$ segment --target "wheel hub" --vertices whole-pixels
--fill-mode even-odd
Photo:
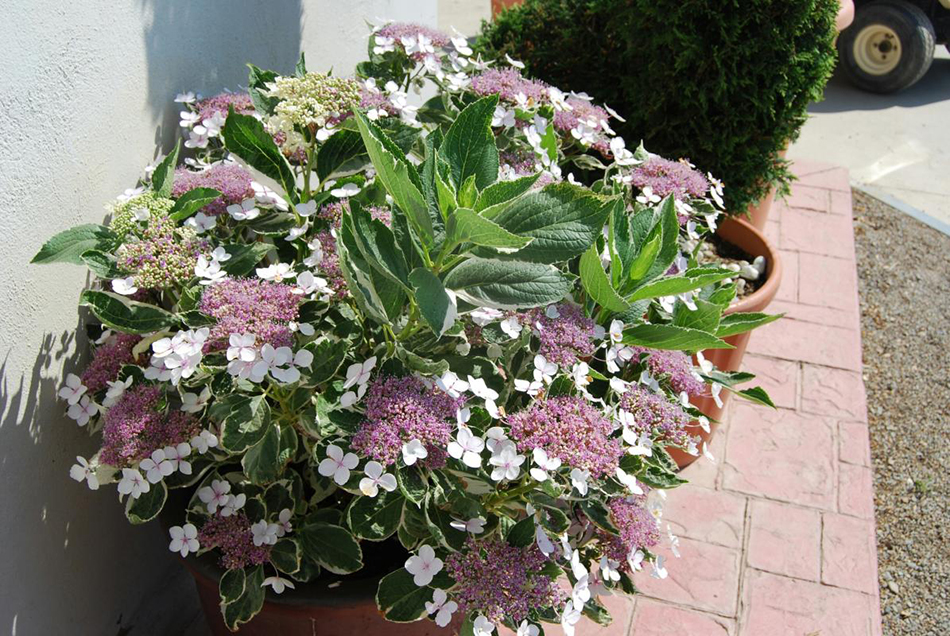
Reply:
[[[854,41],[853,50],[855,62],[862,71],[872,75],[884,75],[894,70],[900,62],[902,51],[899,38],[894,30],[887,26],[879,24],[873,24],[865,27],[858,33]]]

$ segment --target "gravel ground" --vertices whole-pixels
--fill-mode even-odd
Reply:
[[[950,630],[950,449],[950,238],[873,198],[854,191],[855,228],[860,297],[865,379],[868,395],[884,635],[890,636],[947,636]]]

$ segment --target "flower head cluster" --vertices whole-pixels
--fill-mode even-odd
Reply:
[[[200,187],[216,189],[223,194],[202,208],[204,213],[213,217],[225,213],[227,206],[241,204],[244,199],[254,198],[255,192],[252,186],[253,179],[251,174],[241,166],[233,163],[216,163],[207,170],[195,172],[182,167],[176,170],[172,193],[173,197],[178,198],[187,192]]]
[[[580,359],[591,356],[596,348],[595,341],[598,335],[597,325],[594,321],[586,317],[581,307],[570,303],[561,303],[552,307],[531,310],[524,315],[522,322],[534,330],[540,341],[539,353],[549,361],[562,366],[570,366]]]
[[[525,78],[516,68],[507,68],[503,69],[488,69],[473,77],[471,81],[471,90],[481,96],[497,94],[499,98],[512,104],[526,103],[536,105],[547,103],[548,99],[548,86],[543,82]]]
[[[270,557],[270,548],[269,544],[255,545],[254,537],[249,520],[242,512],[227,516],[215,515],[203,525],[198,534],[198,540],[203,549],[218,548],[222,553],[220,565],[227,569],[236,569],[266,563]]]
[[[247,114],[253,114],[255,110],[253,103],[249,94],[245,93],[235,93],[225,92],[198,101],[194,106],[198,117],[198,121],[203,121],[218,115],[226,118],[229,112],[229,108],[233,108],[236,113]]]
[[[435,51],[428,51],[428,47],[447,47],[452,39],[446,34],[430,27],[415,23],[400,23],[396,22],[385,25],[377,31],[374,39],[378,46],[382,41],[387,49],[396,46],[417,60],[423,59],[426,54]]]
[[[267,342],[274,347],[289,346],[293,340],[293,333],[287,324],[297,320],[300,299],[291,286],[259,279],[228,278],[207,287],[201,299],[200,310],[218,321],[211,329],[211,336],[208,342],[208,349],[212,351],[226,349],[231,334],[251,333],[257,337],[259,346]]]
[[[610,142],[605,133],[612,132],[609,125],[609,115],[605,109],[593,104],[588,100],[575,97],[569,97],[564,101],[569,108],[558,109],[554,117],[554,127],[564,133],[568,133],[582,144],[586,146],[591,146],[605,156],[610,155]]]
[[[169,410],[166,414],[164,393],[161,386],[143,384],[128,389],[113,407],[106,412],[103,433],[103,445],[99,455],[101,463],[116,467],[126,467],[149,456],[152,451],[168,446],[174,446],[192,439],[200,430],[198,420],[192,415],[179,410]]]
[[[687,162],[681,161],[673,161],[658,157],[653,157],[634,167],[630,172],[633,185],[642,190],[647,187],[651,189],[652,193],[660,197],[665,197],[671,194],[678,200],[693,198],[697,199],[705,197],[709,191],[710,185],[706,177],[699,171],[689,166]]]
[[[533,543],[526,547],[515,547],[500,539],[477,541],[470,538],[467,542],[465,551],[449,554],[445,563],[447,571],[455,580],[459,586],[452,592],[462,612],[480,612],[495,624],[501,624],[506,617],[516,624],[525,619],[531,609],[560,605],[567,594],[559,588],[555,580],[539,572],[548,559]]]
[[[140,336],[132,334],[117,333],[107,342],[96,349],[92,360],[81,376],[82,382],[90,392],[94,393],[106,388],[108,382],[115,380],[123,365],[134,363],[132,348],[141,340]]]
[[[111,207],[112,217],[110,228],[119,238],[124,238],[131,233],[140,228],[139,223],[153,218],[164,218],[174,206],[175,201],[159,196],[156,192],[148,191],[116,203]]]
[[[338,117],[350,111],[354,105],[360,104],[362,97],[360,84],[355,80],[316,73],[308,73],[300,77],[282,76],[275,78],[274,82],[268,85],[269,95],[280,100],[275,107],[275,111],[269,123],[277,130],[287,133],[293,133],[295,128],[323,128],[331,118]]]
[[[429,387],[417,377],[402,377],[380,377],[368,388],[366,404],[366,419],[352,440],[353,449],[378,461],[387,466],[395,463],[404,444],[416,439],[427,449],[427,466],[437,466],[443,464],[455,421],[456,413],[462,402],[462,398],[454,398],[443,392]]]
[[[120,268],[133,274],[134,284],[140,288],[152,289],[172,286],[192,278],[195,265],[201,252],[205,247],[205,243],[198,239],[193,229],[186,227],[178,227],[167,217],[152,216],[145,229],[141,231],[141,238],[124,244],[117,250],[118,264]]]
[[[630,555],[640,549],[653,547],[659,543],[660,537],[659,527],[656,519],[646,506],[646,495],[632,495],[625,498],[615,498],[608,502],[612,521],[620,533],[618,537],[599,530],[601,542],[606,546],[605,552],[608,557],[620,563],[625,563]]]
[[[680,405],[671,401],[662,394],[654,393],[644,386],[638,384],[631,385],[621,400],[620,407],[631,415],[629,426],[635,437],[644,434],[668,444],[684,446],[688,443],[689,434],[687,428],[691,420]]]
[[[595,478],[614,473],[623,452],[620,440],[611,437],[614,426],[603,414],[580,396],[559,396],[535,402],[528,408],[508,417],[511,437],[517,442],[518,450],[524,452],[539,448],[543,449],[549,457],[556,458],[574,468],[588,471]]]
[[[692,362],[688,355],[681,351],[671,350],[658,350],[634,346],[630,348],[636,358],[646,354],[646,363],[652,376],[668,375],[671,388],[678,394],[684,392],[691,396],[699,396],[705,391],[705,384],[694,374]]]
[[[500,171],[502,175],[510,180],[523,176],[532,175],[538,172],[540,167],[534,154],[526,150],[517,148],[513,148],[499,152]]]

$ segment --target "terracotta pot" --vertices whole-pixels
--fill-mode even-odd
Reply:
[[[764,256],[767,264],[766,281],[757,291],[741,299],[726,310],[726,314],[742,312],[763,312],[775,297],[782,279],[782,263],[777,250],[760,231],[744,220],[732,217],[722,222],[717,232],[719,237],[740,248],[754,257]],[[707,350],[703,352],[704,357],[715,364],[718,369],[726,371],[736,371],[740,370],[751,332],[745,332],[724,339],[735,348]],[[724,407],[718,407],[710,395],[693,399],[691,403],[712,420],[720,420],[729,394],[724,390],[721,396]],[[689,433],[700,437],[703,442],[708,442],[716,431],[717,423],[711,420],[708,434],[695,421],[689,428]],[[698,458],[671,447],[668,451],[681,469]]]
[[[326,581],[307,584],[296,583],[296,590],[288,590],[279,596],[269,591],[260,613],[247,623],[241,626],[237,633],[244,636],[379,636],[444,636],[458,632],[462,619],[461,613],[457,613],[455,621],[446,628],[440,628],[433,621],[423,620],[410,623],[393,623],[384,619],[378,610],[375,601],[378,578],[344,578],[336,588],[328,589]],[[212,633],[216,636],[227,636],[232,634],[225,625],[221,615],[218,585],[223,572],[208,555],[197,558],[187,558],[182,561],[194,578],[202,606]]]
[[[491,0],[492,12],[492,17],[495,17],[505,9],[512,6],[517,4],[521,4],[524,0]]]

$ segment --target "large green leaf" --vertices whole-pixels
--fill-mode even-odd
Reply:
[[[621,298],[614,289],[604,269],[595,242],[581,257],[579,265],[579,271],[582,284],[590,297],[599,305],[612,312],[623,312],[629,307],[628,303]]]
[[[345,215],[338,236],[337,247],[341,269],[350,292],[364,311],[380,323],[389,324],[401,314],[405,303],[406,295],[401,286],[392,284],[392,279],[378,271],[378,266],[371,265],[361,252],[355,233],[350,215]]]
[[[281,100],[277,97],[270,96],[263,93],[268,90],[266,85],[273,82],[278,77],[278,73],[274,71],[262,69],[254,65],[249,63],[248,91],[255,109],[262,115],[267,115],[272,114],[276,105]]]
[[[491,123],[498,100],[498,95],[489,95],[471,104],[461,111],[447,132],[438,153],[449,164],[454,185],[459,190],[469,177],[474,177],[477,189],[482,190],[496,181],[498,176],[499,158]]]
[[[546,305],[560,300],[571,291],[574,278],[551,265],[532,262],[494,260],[482,258],[469,258],[448,273],[443,281],[446,287],[455,291],[463,298],[472,304],[503,309],[524,309]]]
[[[377,606],[387,620],[394,622],[413,622],[424,616],[426,612],[426,602],[431,602],[434,588],[448,589],[453,583],[450,577],[443,571],[436,575],[429,586],[416,586],[413,580],[413,575],[403,568],[401,568],[383,577],[380,581],[376,596]]]
[[[288,198],[295,203],[298,199],[295,175],[288,161],[259,120],[252,116],[235,113],[232,109],[221,132],[228,150],[265,175],[281,184]]]
[[[774,321],[784,316],[784,314],[769,315],[764,313],[749,312],[745,313],[736,313],[723,316],[715,332],[718,337],[722,338],[746,332]]]
[[[125,512],[129,521],[134,524],[140,524],[148,522],[158,516],[162,509],[166,501],[168,492],[165,483],[161,481],[150,485],[149,492],[141,494],[138,498],[129,497],[126,502],[126,507]]]
[[[176,168],[180,147],[180,140],[176,140],[174,148],[156,167],[152,174],[151,181],[152,188],[159,196],[167,198],[171,195],[173,185],[175,168]]]
[[[173,314],[155,306],[130,300],[123,296],[109,292],[87,290],[82,292],[79,304],[90,308],[93,313],[103,324],[112,329],[126,333],[139,334],[152,333],[178,324],[178,318]]]
[[[258,395],[253,397],[241,396],[236,398],[230,412],[223,422],[221,436],[222,447],[226,450],[236,453],[242,453],[262,439],[270,423],[270,409],[263,395]]]
[[[404,152],[387,137],[380,127],[357,111],[355,117],[366,149],[377,173],[377,177],[402,211],[406,213],[421,238],[429,245],[433,239],[434,231],[423,191],[422,183],[415,168],[407,159]]]
[[[680,275],[662,278],[644,285],[636,289],[627,299],[632,302],[638,300],[675,295],[694,290],[736,275],[735,271],[716,267],[702,267],[688,270]]]
[[[392,230],[380,221],[372,218],[368,211],[354,201],[350,205],[353,224],[353,235],[365,259],[382,274],[408,290],[409,286],[409,270],[405,257],[397,244]]]
[[[319,384],[330,380],[334,375],[344,360],[349,348],[347,341],[339,341],[323,340],[309,348],[315,357],[310,369],[310,383]]]
[[[424,268],[416,268],[409,276],[409,280],[415,292],[415,297],[421,313],[434,334],[439,338],[455,323],[457,315],[457,304],[448,294],[439,278],[429,270]]]
[[[600,235],[613,201],[599,196],[584,188],[567,183],[551,184],[539,191],[526,194],[491,220],[515,235],[535,239],[532,243],[515,253],[513,257],[521,260],[545,263],[564,262],[582,254]]]
[[[253,484],[267,484],[277,479],[284,464],[280,460],[280,446],[281,428],[276,423],[265,428],[263,437],[255,444],[248,448],[241,461],[243,471]]]
[[[507,253],[515,252],[531,243],[533,239],[515,235],[490,220],[479,215],[469,208],[457,208],[449,217],[447,225],[447,236],[446,249],[450,249],[456,245],[463,243],[471,243],[475,245],[493,248],[498,252]]]
[[[199,187],[188,191],[178,198],[169,213],[169,218],[175,221],[180,221],[185,220],[216,199],[223,195],[218,189],[203,187]]]
[[[94,224],[84,224],[61,232],[48,240],[30,262],[39,264],[55,262],[65,262],[80,265],[84,264],[81,258],[83,253],[93,249],[101,249],[108,252],[107,246],[118,238],[115,234],[105,226]]]
[[[376,497],[355,497],[348,508],[346,513],[347,523],[356,537],[366,540],[379,541],[386,539],[396,532],[402,516],[405,499],[399,491],[389,492],[381,489]]]
[[[232,257],[222,264],[222,269],[230,275],[235,276],[245,276],[255,269],[255,268],[274,246],[260,241],[248,244],[244,244],[236,243],[223,245],[224,249]]]
[[[245,572],[245,580],[242,592],[239,597],[229,603],[223,604],[221,609],[225,623],[231,631],[236,631],[239,626],[251,620],[263,607],[265,596],[265,591],[263,583],[265,577],[263,566],[259,565]]]
[[[691,309],[682,302],[677,302],[674,308],[673,319],[673,325],[690,328],[718,335],[717,331],[722,313],[722,306],[697,298],[693,300],[696,309]]]
[[[680,228],[675,206],[674,198],[671,194],[665,198],[655,213],[655,221],[662,226],[662,238],[660,248],[651,267],[644,278],[646,280],[651,280],[664,274],[674,262],[679,253],[679,245],[678,241]]]
[[[709,333],[693,329],[666,324],[641,324],[624,330],[622,344],[641,346],[657,349],[672,350],[695,351],[707,349],[729,349],[734,348],[730,344]]]
[[[288,537],[285,537],[278,540],[276,544],[271,548],[270,555],[271,562],[282,572],[289,574],[294,574],[299,571],[301,565],[302,555],[302,549],[296,540]]]
[[[326,523],[312,523],[304,526],[297,531],[297,537],[301,544],[305,556],[329,571],[336,574],[349,574],[357,571],[363,566],[361,549],[359,543],[349,531],[342,527]]]
[[[518,178],[511,181],[500,181],[485,188],[479,195],[474,210],[486,218],[492,218],[508,207],[529,190],[536,183],[540,176],[540,171],[539,173]]]
[[[125,276],[125,273],[118,268],[115,258],[110,254],[100,250],[92,249],[82,253],[80,258],[94,274],[100,278],[107,279],[113,279]]]
[[[358,159],[367,155],[361,136],[358,132],[344,129],[337,132],[321,145],[317,154],[317,175],[321,181],[326,180],[331,175],[345,166],[353,164]]]

